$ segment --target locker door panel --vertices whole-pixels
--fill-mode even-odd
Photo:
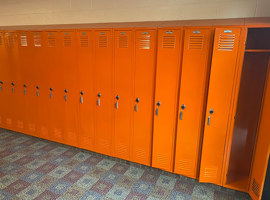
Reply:
[[[7,66],[6,86],[7,90],[5,90],[6,94],[4,95],[7,97],[7,101],[5,106],[8,108],[6,113],[6,117],[4,121],[5,125],[7,128],[15,131],[19,131],[17,128],[17,121],[19,116],[17,112],[18,108],[19,110],[18,104],[18,100],[17,95],[19,91],[19,83],[20,77],[18,65],[18,43],[17,36],[16,32],[6,32],[4,35],[4,41],[6,50]]]
[[[250,179],[249,193],[253,200],[258,200],[262,198],[262,195],[264,187],[267,169],[269,160],[270,150],[270,136],[269,132],[270,128],[270,119],[269,121],[270,106],[269,101],[270,103],[270,86],[269,73],[268,76],[266,83],[265,88],[264,98],[262,108],[257,136],[257,140],[256,145],[255,152],[253,155],[253,164],[251,172]],[[268,74],[269,72],[270,62],[269,61],[268,70]]]
[[[62,88],[63,94],[63,99],[62,103],[64,104],[63,116],[64,124],[62,124],[62,128],[64,132],[64,143],[69,145],[76,146],[78,145],[77,137],[78,129],[78,108],[80,92],[78,86],[77,82],[78,82],[77,76],[76,57],[77,54],[75,30],[66,30],[64,31],[60,31],[60,51],[61,53],[60,58],[60,62],[59,66],[61,75],[60,78],[60,84]]]
[[[113,77],[114,73],[113,66],[113,35],[111,30],[94,30],[95,52],[94,70],[95,78],[95,94],[96,98],[95,109],[95,139],[95,150],[100,153],[108,155],[112,155],[112,140],[114,117],[113,113],[114,105],[114,86]]]
[[[60,61],[59,57],[62,55],[60,54],[61,48],[61,37],[59,32],[54,30],[47,30],[43,32],[44,36],[44,55],[46,59],[44,61],[48,71],[47,76],[47,82],[48,84],[46,90],[47,97],[49,97],[48,104],[49,126],[49,137],[54,141],[64,143],[63,133],[64,134],[63,126],[64,122],[63,116],[64,108],[64,92],[62,80],[62,70],[60,67]]]
[[[133,102],[133,108],[134,122],[133,129],[134,131],[132,141],[132,161],[142,164],[150,166],[151,164],[152,139],[153,125],[154,96],[155,82],[156,60],[156,30],[147,30],[136,30],[135,65],[135,88]]]
[[[237,65],[237,59],[241,28],[217,28],[215,31],[214,43],[210,78],[209,89],[206,113],[206,120],[205,124],[203,144],[200,177],[200,182],[209,182],[217,184],[221,184],[221,174],[223,162],[226,137],[231,104],[232,100],[232,94],[235,81]]]
[[[181,51],[180,42],[181,44],[182,31],[177,29],[160,29],[158,32],[158,42],[157,65],[156,79],[155,98],[154,128],[153,143],[153,147],[152,166],[158,168],[168,171],[172,171],[173,169],[174,147],[176,126],[177,106],[178,89],[180,66]]]
[[[133,35],[133,30],[116,30],[114,33],[114,46],[115,60],[114,58],[115,66],[115,94],[114,92],[115,100],[115,120],[114,143],[115,147],[114,152],[116,157],[128,160],[130,159],[130,145],[132,112],[133,87],[134,72],[133,57],[134,54],[133,49],[134,42]]]
[[[81,92],[80,96],[79,111],[80,128],[79,131],[79,146],[82,148],[94,151],[94,118],[95,98],[94,77],[93,46],[93,32],[89,30],[81,30],[77,32],[78,56],[78,62],[77,60],[79,83],[79,89]]]
[[[211,31],[210,29],[203,29],[199,28],[195,29],[185,29],[184,43],[182,67],[180,89],[177,132],[176,152],[175,159],[175,167],[174,172],[177,173],[194,178],[196,178],[197,174],[199,154],[203,120],[205,100],[207,79],[209,68],[209,51]]]

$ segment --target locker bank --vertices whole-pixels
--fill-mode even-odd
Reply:
[[[29,25],[23,20],[20,25],[0,23],[0,125],[1,129],[0,140],[0,197],[4,199],[15,197],[22,199],[107,199],[152,199],[175,199],[179,198],[188,199],[270,199],[269,169],[270,139],[270,82],[269,78],[270,56],[270,18],[266,15],[264,18],[246,17],[231,19],[161,20],[142,20],[147,22],[133,22],[79,23],[34,23]],[[60,148],[70,149],[85,155],[116,162],[123,168],[134,167],[139,170],[145,170],[141,178],[135,181],[135,175],[130,177],[135,185],[144,183],[148,187],[147,191],[140,191],[140,185],[122,193],[112,194],[113,188],[118,187],[118,182],[105,179],[108,173],[116,167],[109,168],[98,178],[93,186],[81,187],[85,189],[73,197],[66,197],[69,190],[53,192],[53,184],[36,196],[28,197],[22,195],[30,187],[37,187],[38,181],[27,182],[26,178],[30,168],[21,163],[23,148],[35,152],[30,143],[19,143],[19,139],[24,140],[31,140]],[[154,190],[165,191],[165,182],[156,186],[165,175],[175,182],[173,188],[166,188],[166,197]],[[14,183],[7,184],[2,181],[8,176],[23,182],[21,191],[12,190]],[[206,191],[207,195],[196,196],[196,187],[217,187],[219,191]],[[34,160],[27,154],[28,162],[55,162],[41,155]],[[74,190],[77,182],[68,181],[66,175],[58,178]],[[108,192],[101,192],[96,185],[102,178],[103,184],[109,187]],[[182,179],[187,181],[184,186],[192,189],[175,191]],[[94,165],[82,161],[87,166],[97,169],[102,161]],[[74,159],[63,153],[58,155],[60,159]],[[10,156],[14,153],[22,154],[18,160]],[[123,175],[118,171],[114,171],[114,176],[119,177]],[[147,173],[152,173],[153,181],[147,178]],[[59,163],[67,168],[72,165]],[[42,178],[48,175],[42,172]],[[238,193],[244,196],[236,197]]]

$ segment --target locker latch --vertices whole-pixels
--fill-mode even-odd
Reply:
[[[117,100],[115,104],[115,108],[118,109],[119,105],[118,101],[120,97],[119,96],[118,94],[116,97],[116,101]]]
[[[208,116],[207,120],[207,124],[209,127],[210,123],[210,118],[212,117]],[[214,112],[213,109],[210,109],[209,112],[211,116]]]
[[[68,90],[66,89],[65,88],[64,93],[65,91],[64,100],[67,101],[67,94]]]
[[[157,117],[158,115],[158,111],[159,107],[161,104],[161,102],[159,100],[157,103],[156,114]]]
[[[39,96],[39,86],[36,86],[37,92],[36,90],[36,95]]]
[[[50,94],[50,99],[52,99],[52,94],[53,88],[51,86],[49,90],[50,90],[49,96]]]
[[[0,88],[1,92],[3,89],[3,83],[4,82],[0,81]]]
[[[180,111],[180,114],[179,119],[182,120],[183,118],[183,111]],[[184,105],[186,104],[182,104],[181,107],[182,110],[184,110],[186,106]]]
[[[15,85],[13,81],[11,84],[12,86],[11,91],[12,89],[12,93],[14,93],[14,87]]]
[[[83,104],[83,96],[84,92],[82,91],[79,93],[81,94],[80,99],[80,103]]]
[[[135,112],[139,111],[138,110],[138,107],[139,99],[137,96],[136,101],[135,108]]]
[[[98,93],[97,97],[98,95],[97,104],[99,107],[100,105],[100,101],[101,93]]]
[[[24,89],[24,95],[26,95],[26,86],[27,88],[26,84],[23,85]]]

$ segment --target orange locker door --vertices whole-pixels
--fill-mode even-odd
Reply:
[[[63,131],[64,118],[63,114],[64,110],[64,93],[62,75],[62,69],[60,66],[60,61],[59,57],[61,56],[61,41],[60,32],[53,30],[47,30],[43,32],[44,36],[43,38],[44,50],[44,55],[45,59],[44,61],[47,68],[47,73],[45,74],[47,78],[47,82],[48,84],[45,90],[45,94],[49,99],[48,101],[49,137],[52,140],[58,142],[64,142],[64,129]]]
[[[78,95],[80,99],[79,110],[79,135],[78,133],[79,139],[79,146],[82,148],[94,151],[94,118],[95,100],[94,81],[95,75],[94,77],[93,56],[93,32],[90,30],[80,30],[76,33],[77,35],[77,44],[78,48],[77,52],[78,60],[77,60],[79,84],[80,96]]]
[[[74,30],[59,31],[60,37],[60,65],[59,65],[61,76],[60,74],[59,84],[63,92],[63,101],[60,103],[64,104],[64,108],[62,117],[64,118],[64,124],[62,124],[62,128],[64,132],[64,143],[69,145],[76,146],[78,145],[78,136],[77,138],[78,130],[78,108],[80,92],[78,86],[77,70],[76,61],[77,50],[76,46],[77,46],[76,38]]]
[[[181,53],[182,29],[159,29],[158,34],[158,42],[157,65],[156,79],[155,98],[154,128],[153,139],[153,145],[152,166],[158,168],[168,171],[173,171],[174,151],[176,125],[178,92],[179,88],[180,65]]]
[[[184,44],[180,89],[177,131],[177,136],[175,156],[175,165],[174,172],[180,174],[197,179],[198,173],[198,165],[202,132],[203,119],[204,115],[206,90],[209,67],[209,51],[211,36],[211,30],[208,28],[185,28]]]
[[[204,134],[200,174],[200,182],[208,182],[217,184],[221,184],[221,173],[223,164],[224,152],[226,141],[227,129],[229,122],[229,118],[233,96],[233,89],[235,86],[237,66],[238,51],[239,45],[241,28],[216,28],[215,32],[211,70],[209,87]]]
[[[263,103],[262,108],[257,136],[257,141],[254,155],[253,160],[253,164],[250,179],[249,193],[253,200],[258,200],[263,199],[262,196],[265,182],[266,174],[268,168],[269,163],[270,149],[270,136],[269,132],[270,128],[270,120],[269,116],[270,110],[270,86],[269,73],[265,87],[265,91]],[[270,64],[270,58],[269,56],[269,61],[268,70],[269,72]]]
[[[135,63],[135,88],[133,102],[133,114],[134,118],[133,127],[133,131],[134,131],[132,139],[131,156],[132,156],[131,161],[150,166],[151,164],[152,141],[153,125],[154,96],[155,83],[156,55],[156,30],[140,29],[136,30]]]
[[[114,105],[114,84],[113,77],[114,73],[113,66],[113,34],[111,30],[94,30],[94,48],[95,46],[94,55],[95,60],[94,63],[95,85],[95,94],[96,98],[95,109],[95,150],[99,153],[108,155],[112,155],[112,141],[114,117],[113,113]]]
[[[6,86],[7,90],[5,90],[4,94],[7,98],[7,103],[5,106],[7,107],[6,118],[4,121],[5,125],[7,128],[15,131],[19,131],[17,128],[18,113],[17,112],[19,108],[18,105],[18,100],[17,95],[19,91],[19,82],[18,84],[19,79],[18,60],[18,42],[16,32],[6,32],[5,35],[5,41],[7,64],[7,71],[6,81],[7,79]]]
[[[6,86],[9,80],[7,78],[8,74],[7,69],[8,71],[7,64],[7,50],[5,44],[4,36],[4,32],[0,32],[0,96],[2,104],[1,102],[0,106],[0,126],[4,128],[5,128],[5,124],[4,121],[6,117],[6,112],[7,107],[6,104],[8,103],[5,94],[4,90],[6,90]]]
[[[133,85],[134,75],[134,65],[133,61],[134,57],[134,35],[133,37],[134,32],[131,30],[114,30],[114,51],[115,55],[114,59],[115,71],[115,94],[114,92],[115,100],[115,119],[114,142],[114,156],[118,157],[123,159],[130,160],[130,152],[131,132],[131,128],[133,101],[133,95],[134,89]]]

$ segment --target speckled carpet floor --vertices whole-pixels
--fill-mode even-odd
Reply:
[[[23,199],[27,200],[36,199],[42,200],[57,199],[79,199],[83,200],[88,199],[114,199],[118,200],[125,199],[147,199],[151,200],[158,199],[204,200],[250,200],[249,195],[211,184],[202,184],[195,180],[156,169],[91,152],[37,138],[14,132],[0,129],[0,199]]]

